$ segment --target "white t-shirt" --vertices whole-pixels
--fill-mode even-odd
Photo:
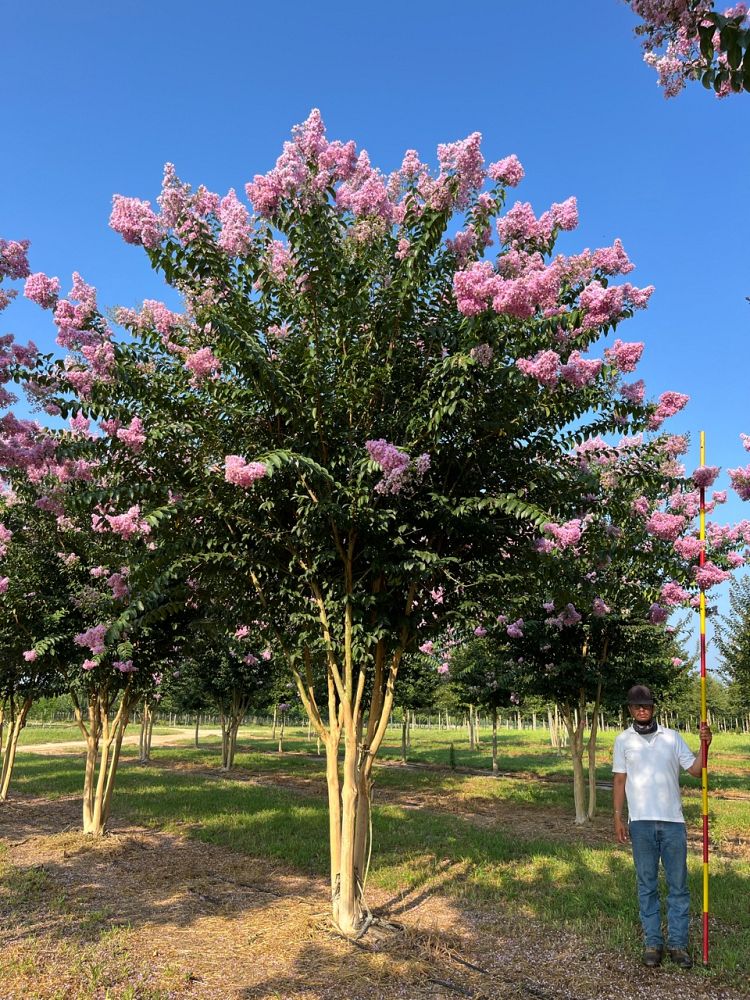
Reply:
[[[632,726],[615,738],[612,773],[624,773],[627,777],[625,788],[630,821],[653,820],[668,822],[684,822],[682,810],[679,783],[680,768],[687,770],[694,762],[696,757],[679,733],[659,725],[655,734],[649,738],[639,735]]]

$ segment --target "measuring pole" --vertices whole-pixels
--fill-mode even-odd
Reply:
[[[708,966],[709,952],[709,864],[708,791],[708,745],[701,740],[701,761],[703,844],[703,964]],[[706,643],[706,613],[705,590],[700,590],[700,682],[701,704],[701,723],[707,723]],[[699,537],[702,544],[699,557],[700,566],[704,567],[705,561],[706,516],[705,503],[705,487],[700,486],[700,528]],[[700,431],[700,465],[705,467],[705,431]]]

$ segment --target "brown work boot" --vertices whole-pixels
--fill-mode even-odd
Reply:
[[[643,956],[643,963],[646,967],[655,968],[661,964],[663,956],[663,948],[656,946],[649,946],[644,949]]]
[[[669,951],[670,960],[681,969],[690,969],[693,965],[692,957],[686,948],[670,948]]]

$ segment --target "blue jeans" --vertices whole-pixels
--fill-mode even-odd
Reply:
[[[689,923],[689,892],[687,878],[687,845],[686,828],[684,823],[644,820],[630,822],[629,830],[636,873],[640,916],[646,947],[663,947],[663,942],[658,884],[659,861],[663,864],[668,890],[667,902],[668,948],[687,948]]]

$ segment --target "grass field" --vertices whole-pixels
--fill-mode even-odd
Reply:
[[[568,760],[550,748],[545,731],[500,732],[500,778],[467,770],[490,772],[489,734],[483,734],[481,750],[470,754],[464,731],[413,730],[410,759],[417,767],[400,766],[400,732],[391,730],[377,771],[371,885],[401,892],[429,884],[445,895],[484,904],[500,900],[516,914],[530,914],[555,928],[574,928],[596,944],[636,955],[640,946],[634,879],[629,851],[612,843],[608,835],[611,794],[605,787],[599,791],[600,820],[581,829],[572,822],[572,793]],[[219,775],[219,735],[203,733],[199,749],[192,748],[192,730],[168,731],[181,746],[154,746],[149,766],[138,766],[132,746],[125,749],[114,802],[114,812],[139,824],[167,830],[279,862],[309,874],[326,875],[328,865],[324,762],[304,729],[287,730],[282,754],[267,729],[241,729],[235,773]],[[750,783],[747,777],[750,737],[720,733],[712,745],[710,822],[716,855],[712,861],[712,966],[707,976],[750,976],[750,911],[744,903],[750,890]],[[78,755],[50,756],[20,753],[13,786],[20,793],[54,797],[79,793],[83,777]],[[700,939],[701,867],[699,854],[693,849],[690,862],[694,942]],[[699,782],[686,778],[685,812],[689,827],[698,829],[700,822]],[[68,728],[25,730],[25,746],[54,739],[75,738]],[[602,733],[599,778],[607,783],[614,733]],[[456,769],[448,768],[452,742]]]

